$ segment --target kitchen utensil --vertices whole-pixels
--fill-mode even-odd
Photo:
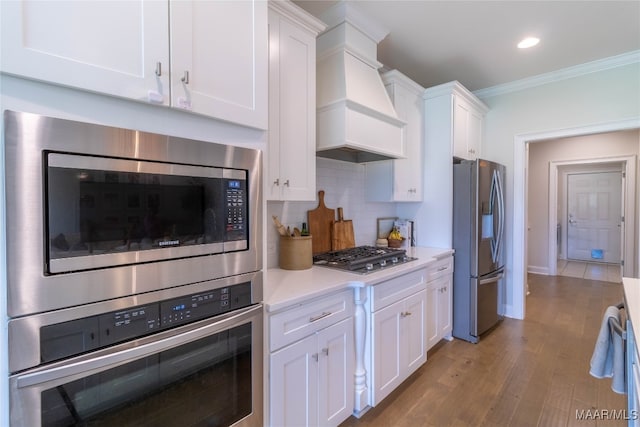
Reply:
[[[333,222],[332,237],[332,250],[338,250],[347,249],[355,247],[354,233],[352,220],[344,220],[343,215],[343,208],[339,207],[338,209],[338,220]]]
[[[312,237],[312,250],[313,254],[316,254],[330,251],[332,244],[331,240],[332,224],[335,220],[335,210],[326,207],[324,201],[325,192],[321,189],[318,193],[319,203],[316,209],[308,211],[308,221],[309,231]]]
[[[273,215],[272,217],[275,225],[278,232],[281,236],[287,236],[287,231],[283,224],[281,224],[277,216]]]

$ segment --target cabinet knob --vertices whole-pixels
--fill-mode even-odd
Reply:
[[[182,76],[181,81],[185,84],[189,84],[189,71],[185,70],[184,73],[183,78]]]

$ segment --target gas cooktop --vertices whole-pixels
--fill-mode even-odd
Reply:
[[[361,246],[352,248],[318,254],[313,256],[313,264],[315,265],[338,269],[360,274],[367,274],[400,265],[417,259],[418,258],[408,257],[404,249],[397,249],[368,246]]]

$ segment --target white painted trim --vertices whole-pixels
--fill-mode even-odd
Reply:
[[[622,163],[622,168],[619,172],[625,172],[627,178],[623,182],[622,195],[624,203],[624,210],[623,215],[627,218],[635,218],[635,200],[636,166],[636,155],[629,156],[607,157],[587,159],[577,159],[566,161],[551,161],[549,169],[549,193],[548,206],[549,210],[548,251],[548,270],[550,275],[557,275],[557,257],[556,228],[551,225],[558,222],[557,209],[558,168],[565,166],[593,165],[615,163]],[[626,220],[624,228],[621,232],[621,238],[624,246],[621,255],[624,259],[635,258],[636,251],[640,249],[634,246],[635,224]],[[629,277],[635,275],[634,262],[626,262],[623,274]]]
[[[543,275],[550,275],[549,269],[545,266],[528,266],[528,273]]]
[[[526,159],[527,143],[550,139],[623,130],[640,128],[640,117],[598,124],[540,132],[514,135],[514,202],[512,247],[513,251],[513,262],[511,278],[513,293],[513,305],[505,307],[509,310],[505,314],[509,317],[524,319],[526,312],[525,297],[527,289],[526,267],[526,250],[527,246],[526,231],[526,222],[527,218],[526,211],[527,190],[526,181],[528,171]]]
[[[555,71],[534,76],[479,90],[473,92],[478,98],[483,99],[544,85],[550,83],[572,78],[587,74],[628,65],[640,62],[640,49],[615,56],[594,61]]]

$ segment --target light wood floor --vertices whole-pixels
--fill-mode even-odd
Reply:
[[[600,280],[621,283],[621,269],[620,265],[614,264],[608,264],[588,262],[568,260],[558,260],[557,267],[557,275],[563,276],[583,278],[593,280]]]
[[[607,306],[616,304],[622,300],[622,284],[555,276],[528,275],[531,295],[527,297],[526,320],[506,319],[496,328],[474,345],[461,340],[440,343],[429,353],[427,362],[381,404],[367,412],[359,420],[352,416],[341,427],[352,426],[542,426],[626,426],[625,420],[577,420],[577,411],[620,411],[626,409],[626,396],[613,393],[609,379],[598,380],[589,375],[589,364],[603,314]]]

